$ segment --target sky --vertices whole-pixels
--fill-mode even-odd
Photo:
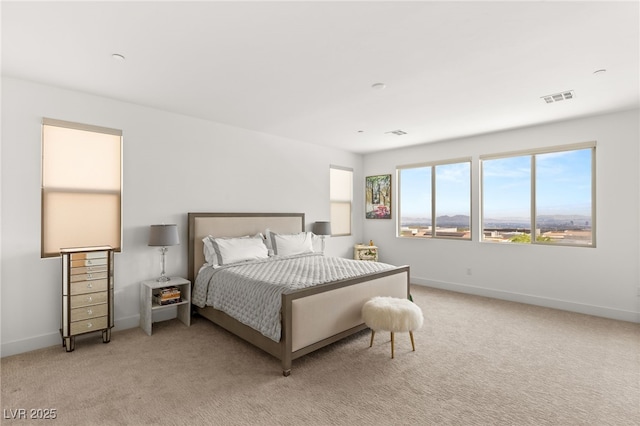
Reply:
[[[536,155],[536,209],[538,215],[557,215],[566,214],[591,216],[591,148],[577,150],[557,152]],[[529,218],[531,210],[531,174],[532,166],[531,155],[486,160],[482,160],[482,186],[484,217],[497,219],[518,218]],[[447,215],[470,215],[470,162],[436,166],[436,216]],[[431,167],[400,169],[400,181],[401,213],[402,217],[430,217],[431,189]]]

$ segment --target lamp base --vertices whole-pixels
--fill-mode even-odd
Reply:
[[[161,250],[161,276],[155,280],[158,282],[165,282],[170,281],[171,278],[165,275],[165,256],[167,251],[167,247],[162,247]]]

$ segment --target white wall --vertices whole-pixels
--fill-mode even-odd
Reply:
[[[59,258],[40,259],[40,186],[41,118],[46,117],[120,129],[124,134],[123,153],[124,178],[123,191],[123,250],[115,257],[115,330],[139,326],[139,281],[159,275],[159,252],[146,245],[149,225],[159,223],[178,223],[182,244],[169,250],[167,260],[167,274],[187,277],[187,213],[192,211],[247,212],[304,212],[309,231],[315,220],[329,220],[329,164],[354,168],[354,182],[362,182],[362,156],[338,150],[283,139],[259,133],[104,98],[8,78],[2,78],[2,117],[1,284],[1,355],[5,356],[60,343],[61,268]],[[350,256],[353,244],[362,238],[363,194],[361,186],[356,185],[354,196],[354,236],[327,239],[326,250],[328,255]]]
[[[329,219],[328,186],[328,164],[354,167],[354,236],[328,239],[327,254],[350,257],[353,243],[373,239],[380,248],[381,261],[411,265],[412,282],[460,291],[640,322],[639,274],[640,246],[640,185],[639,112],[632,111],[390,151],[362,156],[280,138],[104,98],[8,78],[2,78],[1,216],[0,308],[1,356],[59,344],[60,300],[60,259],[40,259],[40,120],[47,117],[122,129],[124,133],[124,161],[123,252],[116,255],[115,296],[116,330],[139,325],[139,282],[159,274],[159,254],[145,244],[150,223],[178,223],[183,243],[187,239],[186,214],[190,211],[306,212],[308,228],[314,221]],[[479,172],[477,162],[479,155],[592,140],[597,140],[597,249],[484,244],[478,242],[478,227],[472,242],[444,240],[408,240],[395,238],[395,220],[363,220],[363,176],[395,172],[396,165],[473,155],[475,178]],[[168,274],[187,276],[187,248],[185,243],[169,250],[167,269]],[[477,180],[472,190],[476,201],[479,193]],[[478,206],[474,202],[473,215],[478,219]]]
[[[411,267],[412,282],[452,290],[535,304],[630,321],[640,322],[639,273],[640,178],[639,171],[640,157],[639,110],[619,113],[557,123],[365,155],[365,176],[391,173],[394,177],[397,165],[473,156],[472,219],[475,226],[472,241],[403,239],[395,237],[395,220],[365,220],[363,240],[373,238],[380,249],[380,260],[395,264],[408,263]],[[479,171],[479,155],[590,141],[597,141],[596,155],[597,227],[597,248],[559,247],[532,245],[504,245],[479,242]],[[471,276],[467,275],[467,268],[471,268]]]

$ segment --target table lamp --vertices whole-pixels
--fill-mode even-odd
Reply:
[[[322,251],[324,254],[325,244],[325,238],[331,235],[331,227],[330,222],[326,221],[319,221],[314,223],[312,232],[316,235],[320,237],[322,242]]]
[[[150,228],[149,241],[148,245],[161,247],[161,276],[155,281],[162,282],[170,281],[170,277],[165,276],[165,255],[168,249],[167,246],[179,245],[179,238],[177,225],[173,224],[169,224],[167,225],[163,224],[161,225],[151,225]]]

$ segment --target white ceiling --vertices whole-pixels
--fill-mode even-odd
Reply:
[[[364,153],[636,107],[640,105],[639,2],[387,2],[367,1],[345,2],[272,1],[244,2],[2,2],[2,74],[95,94],[297,140]],[[573,89],[576,98],[546,105],[541,96]],[[386,83],[384,90],[372,90],[373,83]],[[120,53],[127,59],[117,62],[111,54]],[[402,136],[386,133],[399,129],[408,133]]]

